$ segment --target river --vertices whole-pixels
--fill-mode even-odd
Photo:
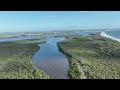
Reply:
[[[41,36],[32,36],[18,37],[12,38],[0,39],[0,42],[12,41],[17,40],[31,39],[34,38],[45,38],[47,39],[47,43],[39,44],[40,48],[34,55],[32,60],[34,65],[39,69],[44,71],[45,72],[53,79],[69,79],[68,74],[69,67],[69,63],[67,58],[64,54],[59,51],[57,46],[57,42],[59,42],[65,39],[64,37],[54,37],[54,35],[45,35]],[[64,35],[66,36],[69,35],[67,36],[72,35],[87,35],[92,33],[96,31],[87,31],[81,32],[81,31],[79,32],[75,32],[64,34],[65,33],[61,34],[64,36]]]
[[[67,58],[63,53],[59,52],[57,45],[57,42],[59,42],[65,39],[63,38],[65,37],[56,37],[58,38],[50,37],[52,38],[47,38],[47,43],[42,44],[38,45],[40,46],[40,48],[35,54],[33,57],[33,62],[38,69],[39,67],[39,69],[44,71],[53,79],[67,79],[69,78],[67,74],[68,74],[69,66],[68,60]]]

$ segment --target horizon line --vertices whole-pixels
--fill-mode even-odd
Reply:
[[[81,30],[79,31],[88,30],[100,30],[113,29],[120,29],[120,28],[96,28],[98,29],[92,28],[94,29],[76,29],[72,30],[68,29],[62,30],[46,30],[36,31],[32,30],[34,31],[16,31],[4,32],[0,32],[1,33],[19,33],[32,32],[53,32],[66,31],[77,31]]]

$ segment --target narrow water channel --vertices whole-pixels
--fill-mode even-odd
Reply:
[[[39,44],[40,48],[34,55],[33,58],[33,62],[35,66],[39,69],[44,71],[53,79],[69,79],[68,74],[69,67],[69,63],[67,58],[64,54],[59,51],[57,46],[57,42],[59,42],[65,39],[64,37],[54,37],[54,35],[45,35],[41,36],[29,36],[21,37],[23,36],[12,38],[10,38],[0,39],[0,42],[4,42],[18,40],[32,39],[35,38],[47,38],[47,43],[41,44]],[[66,34],[65,32],[65,36],[74,35],[87,35],[92,33],[94,32],[86,31],[88,32],[83,31],[85,32],[79,31],[81,32],[76,32],[68,33]],[[60,34],[64,36],[64,33]]]
[[[69,78],[67,74],[68,74],[69,66],[68,60],[66,56],[58,50],[57,43],[58,42],[62,41],[63,39],[64,41],[64,37],[56,37],[58,38],[50,37],[52,38],[47,38],[47,43],[42,44],[38,45],[40,46],[40,48],[35,54],[33,57],[33,62],[37,68],[44,71],[53,79],[67,79]]]

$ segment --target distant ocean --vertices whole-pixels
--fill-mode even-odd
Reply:
[[[108,30],[101,33],[102,36],[107,37],[120,42],[120,29],[118,30],[114,30],[110,29],[112,30]]]
[[[120,30],[111,30],[109,31],[105,31],[105,33],[113,37],[118,38],[120,39]]]
[[[86,31],[88,30],[84,31],[76,31],[64,32],[58,35],[64,35],[62,36],[67,35],[69,36],[70,35],[85,35],[85,36],[90,34],[98,32],[102,32],[101,35],[105,37],[110,38],[114,40],[116,40],[120,42],[120,29],[115,30],[117,29],[111,29],[107,30],[106,31],[104,30],[101,31],[97,30],[90,30]],[[0,39],[0,42],[10,41],[19,40],[29,39],[33,38],[37,38],[40,37],[38,38],[51,37],[49,35],[45,35],[43,36],[38,36],[30,37],[32,36],[20,37],[10,38]]]

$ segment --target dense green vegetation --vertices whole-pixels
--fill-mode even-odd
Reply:
[[[86,79],[84,78],[91,79],[120,79],[120,43],[111,39],[106,38],[101,36],[100,33],[96,33],[98,34],[93,34],[86,36],[74,36],[66,38],[67,39],[63,41],[58,43],[58,44],[60,51],[61,51],[66,54],[69,59],[70,64],[70,68],[69,73],[70,78],[75,79]]]
[[[42,71],[37,69],[32,63],[32,58],[34,54],[39,48],[39,46],[37,44],[45,42],[43,39],[40,43],[40,39],[27,39],[29,40],[25,40],[13,41],[0,43],[0,79],[48,79],[49,77],[46,73]]]

